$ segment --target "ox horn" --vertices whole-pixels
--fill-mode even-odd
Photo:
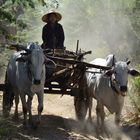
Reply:
[[[127,60],[126,63],[128,65],[132,62],[129,60]]]
[[[131,62],[127,57],[126,59],[126,63],[128,66]]]

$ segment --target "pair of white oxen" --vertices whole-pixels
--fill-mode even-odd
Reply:
[[[9,62],[7,69],[6,78],[6,82],[8,86],[9,86],[11,90],[5,90],[9,96],[12,92],[15,99],[15,116],[18,117],[18,111],[19,95],[22,103],[24,118],[24,124],[27,125],[27,112],[29,112],[29,120],[32,124],[32,116],[31,109],[32,99],[35,92],[38,98],[38,120],[40,123],[41,117],[41,113],[43,109],[43,98],[45,78],[45,64],[47,60],[42,49],[36,44],[31,44],[28,48],[23,51],[17,52],[13,54]],[[83,80],[83,83],[87,86],[87,90],[86,90],[92,99],[94,97],[97,101],[97,105],[96,109],[97,113],[97,122],[102,128],[104,125],[104,119],[105,115],[104,110],[105,105],[111,113],[115,113],[115,120],[117,124],[120,120],[120,116],[123,106],[125,93],[127,90],[128,74],[135,76],[139,76],[140,74],[137,70],[129,70],[128,65],[130,61],[125,62],[119,61],[117,62],[114,55],[110,55],[105,59],[95,59],[90,63],[95,64],[112,67],[112,69],[106,72],[101,74],[85,73]],[[90,102],[89,107],[89,116],[91,119],[91,114],[92,102]],[[90,69],[90,71],[95,71],[95,69]],[[28,98],[26,102],[26,94]]]

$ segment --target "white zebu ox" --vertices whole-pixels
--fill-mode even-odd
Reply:
[[[36,93],[38,98],[38,121],[40,121],[41,117],[41,113],[43,109],[43,96],[44,92],[45,74],[45,58],[43,50],[38,45],[34,44],[30,44],[30,45],[26,51],[23,51],[15,52],[12,56],[9,62],[7,69],[7,75],[6,79],[9,84],[10,84],[12,88],[11,88],[14,94],[15,98],[15,116],[18,117],[18,110],[19,96],[20,96],[22,104],[24,117],[24,123],[26,126],[27,122],[27,112],[29,112],[29,121],[32,122],[32,119],[31,106],[34,93]],[[26,102],[26,95],[28,96],[28,100]]]
[[[85,74],[83,83],[85,83],[87,87],[86,93],[84,94],[88,94],[89,98],[88,100],[89,100],[88,106],[89,108],[89,117],[90,121],[91,119],[92,99],[90,98],[94,97],[97,101],[96,111],[97,117],[97,124],[99,127],[104,129],[104,117],[105,119],[104,105],[111,113],[115,113],[115,123],[118,124],[119,124],[120,120],[120,117],[124,103],[125,92],[127,91],[128,75],[129,74],[133,76],[139,76],[140,74],[139,72],[135,70],[131,70],[128,68],[128,64],[131,62],[129,61],[126,62],[120,61],[117,62],[114,56],[115,55],[110,54],[112,55],[108,55],[107,59],[98,58],[92,61],[91,63],[93,64],[112,67],[112,69],[104,73],[94,73],[95,71],[98,72],[100,72],[99,71],[93,68],[88,70],[94,72],[92,73],[87,73]]]

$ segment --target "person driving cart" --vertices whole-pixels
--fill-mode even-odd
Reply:
[[[64,49],[64,41],[65,37],[63,28],[61,24],[57,22],[59,22],[62,18],[62,15],[60,13],[53,11],[52,11],[48,13],[43,16],[42,19],[43,22],[48,23],[43,27],[42,34],[42,38],[43,42],[42,47],[44,49]]]

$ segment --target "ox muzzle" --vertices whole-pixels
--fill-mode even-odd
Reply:
[[[128,90],[127,86],[120,86],[120,91],[122,96],[126,96],[127,88]]]
[[[123,92],[127,92],[127,86],[120,86],[120,91]]]
[[[41,80],[34,79],[34,84],[37,85],[41,84]]]

